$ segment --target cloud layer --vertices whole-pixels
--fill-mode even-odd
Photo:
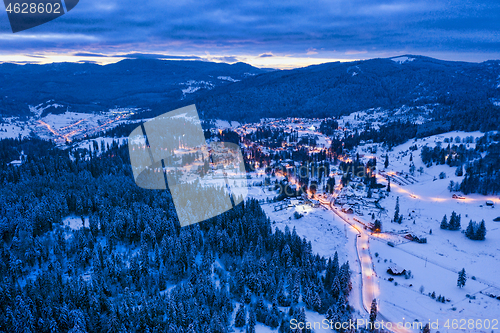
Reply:
[[[0,32],[1,54],[31,54],[47,52],[85,54],[96,59],[105,54],[136,54],[128,57],[150,57],[161,58],[168,53],[171,59],[176,59],[217,56],[231,56],[235,59],[242,56],[268,57],[277,56],[332,58],[366,58],[406,53],[451,55],[452,59],[481,60],[500,57],[500,4],[492,1],[480,0],[455,3],[447,0],[385,1],[363,0],[291,0],[285,1],[253,0],[172,1],[154,0],[143,2],[127,0],[83,0],[69,13],[53,21],[33,29],[12,35],[5,10],[0,15]]]

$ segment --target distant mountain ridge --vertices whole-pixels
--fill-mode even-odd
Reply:
[[[35,106],[50,100],[73,111],[87,112],[104,110],[115,107],[138,107],[147,108],[157,103],[170,104],[190,99],[193,92],[198,92],[245,79],[247,77],[267,72],[244,63],[231,64],[197,61],[167,61],[151,59],[129,59],[103,66],[91,63],[56,63],[41,65],[30,64],[20,65],[6,63],[0,64],[0,113],[4,115],[29,115],[29,105]]]
[[[153,111],[142,115],[149,117],[195,102],[202,117],[244,121],[254,121],[264,117],[327,117],[344,115],[356,111],[379,107],[389,110],[405,107],[414,108],[425,106],[431,108],[433,120],[446,125],[446,129],[481,130],[498,129],[500,122],[500,64],[498,60],[475,63],[444,61],[417,55],[402,55],[391,58],[328,63],[290,70],[272,71],[257,68],[244,63],[229,64],[197,61],[171,61],[148,59],[123,60],[117,63],[104,66],[93,64],[64,63],[43,65],[26,65],[0,64],[0,111],[5,115],[29,114],[27,105],[36,105],[49,101],[68,107],[73,111],[95,111],[118,107],[132,107],[149,108]]]
[[[307,117],[319,117],[338,116],[357,111],[380,107],[388,109],[404,106],[415,106],[432,105],[436,112],[436,118],[444,117],[452,111],[462,122],[470,110],[482,110],[499,114],[500,110],[495,104],[500,96],[500,61],[489,61],[481,63],[474,63],[443,61],[422,56],[406,55],[385,59],[375,59],[345,63],[329,63],[292,70],[271,72],[230,85],[219,87],[197,98],[198,109],[203,111],[206,118],[219,117],[238,120],[255,120],[262,117],[284,117],[288,116]],[[491,121],[495,118],[486,118],[485,121]]]

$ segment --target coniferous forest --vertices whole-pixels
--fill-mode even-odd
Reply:
[[[351,315],[348,297],[351,288],[349,263],[340,264],[337,256],[328,260],[312,252],[311,244],[291,230],[273,230],[272,225],[255,200],[248,200],[222,215],[192,226],[180,228],[170,194],[166,191],[144,190],[135,185],[129,164],[128,149],[116,143],[98,146],[99,155],[85,150],[61,150],[45,140],[0,140],[0,235],[2,242],[0,249],[0,332],[228,332],[231,326],[254,332],[256,323],[261,323],[282,332],[290,332],[290,319],[305,320],[305,309],[316,311],[335,321],[347,321]],[[62,223],[68,215],[81,220],[81,226],[72,228]],[[8,162],[19,157],[22,151],[22,166],[10,166]]]

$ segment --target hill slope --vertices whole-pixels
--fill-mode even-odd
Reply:
[[[50,100],[67,107],[71,110],[83,112],[103,110],[117,106],[122,107],[148,107],[156,103],[164,103],[169,104],[190,98],[193,93],[241,80],[266,71],[242,63],[230,64],[196,61],[168,61],[144,59],[133,59],[103,66],[90,63],[57,63],[42,65],[18,65],[6,63],[0,65],[0,111],[5,115],[29,115],[29,105],[35,106]]]
[[[326,117],[344,115],[356,111],[379,107],[389,110],[400,108],[425,106],[434,111],[429,117],[437,122],[449,124],[445,130],[497,130],[500,123],[500,61],[489,61],[481,63],[452,62],[433,59],[428,57],[407,55],[399,57],[342,63],[329,63],[285,71],[270,71],[256,68],[244,63],[228,64],[193,61],[127,60],[104,66],[93,64],[64,63],[43,65],[26,65],[0,64],[0,112],[4,115],[29,115],[29,106],[58,104],[64,107],[48,108],[46,112],[80,111],[84,112],[101,111],[116,107],[138,107],[153,110],[142,117],[154,116],[195,102],[202,118],[218,118],[232,120],[254,121],[264,117],[296,116],[301,117]]]
[[[450,62],[419,56],[405,56],[389,59],[376,59],[346,63],[330,63],[293,70],[268,73],[244,81],[218,88],[197,99],[198,109],[204,111],[206,117],[223,117],[229,119],[255,120],[261,117],[276,117],[291,116],[314,117],[337,116],[360,110],[379,107],[388,108],[395,108],[403,106],[432,105],[434,109],[441,110],[438,117],[447,117],[447,112],[453,112],[454,117],[467,117],[467,112],[480,109],[486,112],[498,113],[499,109],[495,107],[496,99],[500,98],[500,61],[491,61],[480,63]],[[489,115],[485,120],[492,121]]]

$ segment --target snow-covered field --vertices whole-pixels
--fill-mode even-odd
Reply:
[[[379,312],[390,321],[439,322],[439,331],[461,331],[445,327],[447,320],[478,320],[500,320],[500,300],[488,296],[487,293],[500,294],[500,223],[493,220],[500,216],[500,196],[464,195],[456,193],[464,199],[454,199],[448,188],[450,181],[460,183],[464,177],[455,176],[455,168],[444,165],[425,166],[420,157],[422,147],[448,146],[445,139],[453,144],[458,141],[468,148],[475,148],[475,140],[485,134],[478,132],[451,132],[420,139],[414,139],[388,150],[380,144],[362,144],[356,151],[365,162],[372,157],[377,157],[378,182],[385,185],[387,181],[384,175],[389,174],[403,181],[391,181],[391,192],[382,189],[372,195],[377,199],[383,194],[378,203],[383,209],[360,205],[361,216],[350,216],[349,221],[355,224],[354,217],[371,222],[370,213],[377,211],[377,219],[381,220],[383,233],[370,238],[370,251],[377,276]],[[366,318],[361,297],[361,272],[356,245],[357,231],[327,208],[300,204],[280,210],[277,203],[263,203],[262,207],[273,222],[274,228],[295,230],[298,235],[310,241],[314,252],[329,258],[338,252],[340,263],[349,260],[353,275],[353,287],[349,302],[357,311],[355,318]],[[40,112],[27,122],[14,118],[4,118],[0,128],[0,138],[26,136],[32,131],[42,137],[63,140],[78,137],[122,122],[136,110],[118,110],[100,115],[93,115],[69,112],[59,115],[50,114],[42,118]],[[264,121],[267,126],[288,131],[298,131],[299,137],[315,135],[319,147],[329,147],[331,140],[317,131],[322,120],[293,121],[281,119],[269,119]],[[277,195],[270,187],[258,185],[265,179],[263,174],[252,173],[252,179],[235,179],[230,181],[231,189],[235,194],[245,194],[245,183],[249,185],[248,196],[265,201]],[[354,126],[388,115],[386,111],[373,109],[366,112],[354,113],[339,120],[339,127]],[[485,221],[487,232],[485,241],[474,241],[467,238],[462,232],[470,221]],[[232,128],[242,134],[253,133],[261,124],[243,124],[217,120],[214,125],[220,129]],[[440,223],[445,213],[449,220],[453,211],[461,216],[461,231],[440,230]],[[392,276],[385,272],[392,263],[412,272],[412,277]],[[111,144],[112,137],[80,141],[75,147],[93,150],[93,142]],[[65,218],[64,224],[73,229],[80,228],[82,224],[81,217]],[[458,273],[464,267],[468,277],[464,288],[457,287]],[[402,224],[392,223],[397,199],[399,201],[400,213],[403,217]],[[407,233],[427,238],[427,243],[422,244],[403,238]],[[308,310],[307,321],[321,321],[324,317]],[[353,196],[363,196],[365,191],[352,189],[346,192]],[[198,87],[200,82],[186,83],[187,89]],[[269,328],[258,325],[257,332],[271,332]],[[443,303],[430,296],[434,291],[435,297],[442,296],[447,300]],[[414,111],[402,108],[398,112],[405,115]],[[428,112],[425,108],[417,111],[415,117]],[[389,166],[384,168],[385,155],[389,157]],[[466,331],[492,331],[488,330],[470,329],[468,325]],[[494,206],[485,205],[487,200],[492,201]],[[120,138],[120,144],[126,143],[126,138]],[[301,214],[300,219],[294,216],[296,212]],[[416,147],[412,154],[409,147]],[[409,170],[412,162],[415,170]],[[446,178],[439,179],[443,172]],[[412,181],[406,181],[406,174]],[[388,246],[389,240],[395,246]],[[382,123],[374,122],[375,127]],[[221,181],[214,178],[213,183]]]
[[[221,80],[232,82],[238,82],[242,80],[234,79],[232,77],[228,76],[219,76],[217,77],[220,81]]]
[[[10,138],[27,137],[32,133],[44,139],[49,139],[54,140],[59,143],[65,143],[104,131],[108,130],[121,124],[128,121],[127,119],[138,110],[134,108],[120,109],[111,109],[105,112],[97,113],[82,113],[66,111],[60,114],[54,114],[50,113],[42,117],[43,109],[32,107],[32,116],[27,119],[23,119],[16,117],[11,117],[3,118],[0,124],[0,138]]]
[[[214,88],[215,87],[214,83],[207,81],[202,81],[190,80],[188,81],[183,83],[179,83],[179,85],[188,87],[184,89],[182,89],[182,92],[184,97],[183,98],[188,94],[192,94],[201,89],[207,89],[209,90]]]
[[[14,118],[3,118],[4,122],[0,123],[0,139],[14,138],[25,137],[29,136],[31,129],[27,124],[23,122],[19,122]]]
[[[383,190],[385,197],[378,202],[386,210],[376,217],[381,219],[384,233],[370,238],[370,251],[377,276],[379,312],[392,322],[438,322],[440,331],[460,331],[452,328],[454,318],[460,327],[462,319],[480,321],[499,319],[500,309],[500,300],[488,296],[488,292],[500,296],[500,283],[497,277],[500,276],[500,223],[492,220],[500,215],[500,198],[475,194],[462,196],[466,199],[455,199],[447,188],[450,181],[461,182],[463,177],[455,176],[455,168],[447,165],[436,165],[428,168],[421,162],[420,151],[423,146],[433,147],[439,145],[446,147],[445,138],[455,140],[458,136],[467,148],[475,148],[475,140],[485,134],[478,132],[452,132],[421,139],[411,140],[388,151],[378,144],[370,144],[359,147],[358,152],[365,159],[377,157],[378,169],[385,172],[406,174],[410,172],[410,146],[417,145],[417,150],[413,152],[413,161],[416,170],[423,168],[423,173],[416,171],[412,177],[416,180],[413,184],[401,185],[392,182],[390,194]],[[275,227],[283,230],[287,226],[312,242],[314,252],[331,257],[336,250],[341,261],[349,260],[353,271],[353,292],[349,302],[358,310],[357,317],[362,318],[366,316],[360,299],[359,282],[359,265],[353,240],[356,234],[353,229],[327,209],[300,205],[275,212],[276,203],[262,205],[267,214],[275,223]],[[485,220],[487,233],[485,242],[469,240],[461,231],[440,230],[440,223],[445,213],[449,220],[452,210],[461,215],[461,225],[463,231],[470,220],[477,221]],[[412,272],[412,277],[407,279],[403,276],[391,276],[386,271],[392,263]],[[258,186],[250,187],[249,195],[260,199],[274,196]],[[397,198],[399,198],[400,212],[404,217],[402,224],[392,223]],[[464,288],[457,287],[458,272],[465,267],[468,278]],[[408,233],[428,238],[426,244],[411,242],[403,237]],[[364,216],[356,218],[370,222],[373,208],[361,207]],[[387,153],[390,161],[388,168],[384,170],[383,161]],[[379,175],[376,181],[387,185],[386,179]],[[297,220],[293,217],[296,211],[305,216]],[[488,199],[494,202],[493,208],[485,204]],[[445,302],[437,302],[438,296],[444,296]],[[447,173],[445,179],[438,178],[441,172]],[[486,331],[478,329],[471,329],[467,327],[466,331]],[[465,143],[465,138],[472,138],[472,142]],[[395,247],[388,246],[387,241],[393,242]],[[376,145],[376,154],[368,153],[373,151]]]
[[[406,185],[398,185],[391,181],[391,191],[387,197],[380,200],[380,205],[386,209],[386,213],[377,218],[382,219],[382,230],[392,235],[383,234],[377,238],[372,238],[370,248],[373,256],[376,252],[379,258],[374,258],[375,270],[380,280],[379,310],[390,318],[396,320],[404,317],[408,320],[432,321],[437,320],[443,324],[449,319],[499,319],[500,311],[500,301],[480,293],[488,291],[500,293],[500,224],[492,220],[500,215],[500,198],[496,196],[484,196],[477,194],[462,196],[466,199],[454,199],[447,188],[450,181],[459,182],[464,178],[455,176],[455,167],[440,165],[426,168],[420,157],[420,151],[423,146],[435,147],[436,143],[446,147],[445,138],[482,137],[483,133],[451,132],[422,139],[411,140],[387,152],[378,145],[376,154],[379,170],[384,169],[383,162],[387,153],[390,162],[386,172],[409,173],[410,161],[409,147],[415,145],[419,149],[412,154],[416,170],[423,166],[423,173],[414,172],[415,183]],[[469,240],[461,231],[440,230],[440,223],[445,213],[449,220],[452,210],[461,215],[461,230],[465,230],[470,220],[479,221],[484,219],[487,231],[486,240],[482,241]],[[411,270],[413,278],[395,277],[393,283],[387,280],[390,276],[386,271],[391,262],[407,270]],[[457,287],[457,273],[464,267],[469,278],[464,288]],[[404,217],[402,225],[391,222],[395,212],[396,198],[399,198],[400,212]],[[427,244],[411,242],[403,237],[407,232],[427,238]],[[439,303],[428,295],[434,291],[436,296],[444,295],[450,302]],[[370,147],[373,152],[374,144],[358,148],[359,154],[366,154]],[[378,176],[378,182],[387,184],[385,178]],[[493,201],[496,205],[492,207],[486,205],[487,200]],[[446,179],[438,179],[441,172],[446,173]],[[463,143],[470,148],[475,148],[475,143]],[[395,247],[387,246],[388,241],[394,242]],[[366,158],[373,157],[371,153]]]
[[[426,122],[432,110],[432,105],[428,105],[411,107],[402,105],[401,107],[390,110],[380,108],[373,108],[362,111],[354,112],[349,115],[341,117],[338,121],[340,126],[351,130],[355,129],[362,130],[368,125],[375,129],[379,128],[383,125],[397,120],[404,121],[410,121],[416,124],[421,124]]]
[[[399,57],[391,58],[391,60],[397,63],[402,64],[408,62],[414,61],[415,59],[416,58],[412,58],[405,56],[401,56]]]

